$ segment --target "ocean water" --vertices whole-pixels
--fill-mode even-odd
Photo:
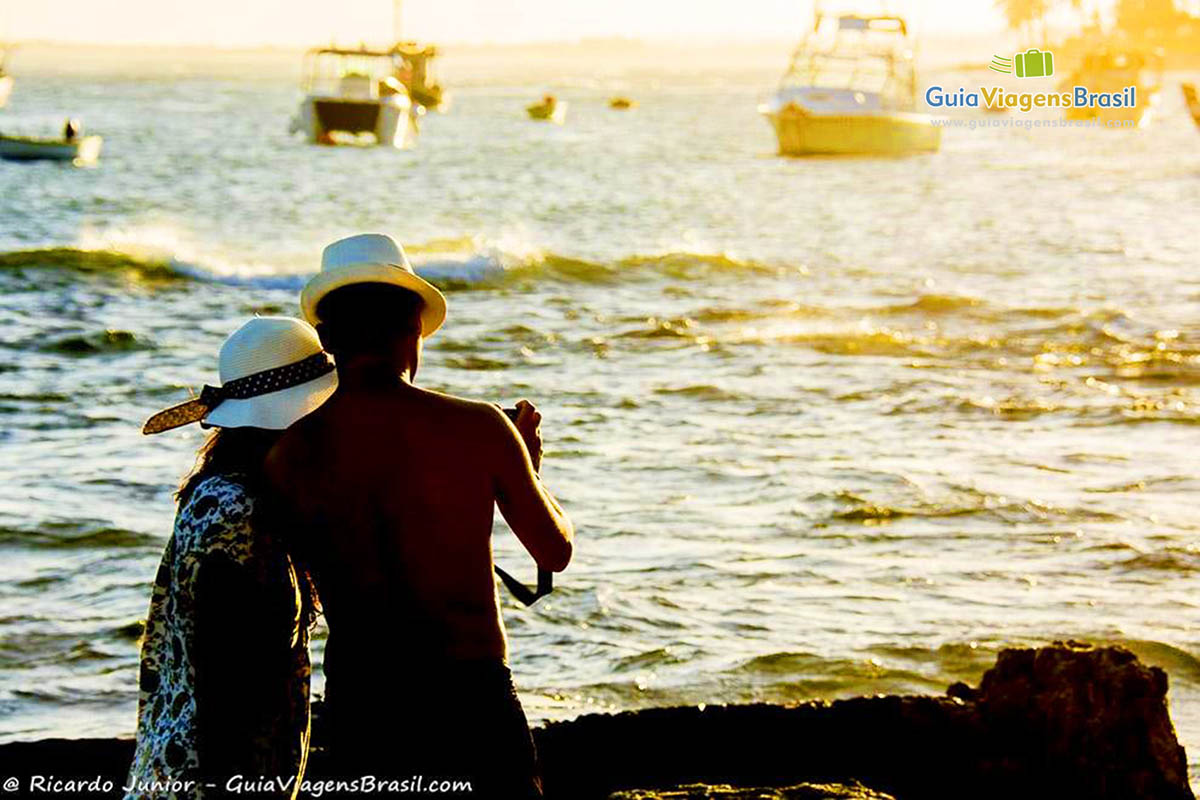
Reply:
[[[309,147],[285,133],[297,99],[292,54],[203,61],[59,60],[30,53],[0,130],[53,131],[69,111],[107,139],[99,167],[0,163],[0,743],[49,736],[130,735],[135,723],[137,641],[153,574],[172,522],[171,492],[202,437],[198,429],[144,439],[141,420],[213,378],[222,337],[253,313],[289,313],[325,242],[354,231],[389,231],[449,294],[449,323],[429,344],[419,380],[432,388],[506,403],[528,396],[545,413],[546,477],[578,525],[578,556],[553,595],[529,610],[505,601],[516,677],[534,720],[668,703],[786,701],[881,692],[941,692],[952,680],[976,681],[1002,647],[1068,638],[1125,645],[1171,674],[1171,711],[1195,772],[1200,761],[1200,463],[1200,142],[1169,75],[1158,120],[1142,131],[946,130],[942,153],[904,159],[781,159],[755,106],[781,66],[766,58],[743,70],[714,57],[686,70],[483,63],[446,63],[457,92],[450,113],[429,115],[413,150]],[[571,104],[565,126],[530,123],[521,109],[549,87]],[[532,579],[533,565],[499,523],[496,542],[499,563]],[[604,100],[616,90],[636,96],[635,112],[611,112]],[[941,72],[925,81],[978,81],[978,76]]]

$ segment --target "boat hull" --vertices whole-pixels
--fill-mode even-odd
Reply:
[[[563,102],[559,102],[552,106],[541,104],[531,105],[526,109],[530,119],[537,121],[547,121],[559,124],[564,123],[567,110],[567,103]]]
[[[1086,107],[1074,107],[1066,109],[1065,116],[1068,120],[1079,121],[1097,121],[1107,127],[1121,128],[1140,127],[1146,125],[1152,117],[1154,108],[1158,105],[1160,93],[1158,87],[1148,88],[1137,86],[1138,105],[1132,107],[1114,108]]]
[[[444,111],[448,105],[448,99],[440,85],[424,86],[411,85],[407,87],[412,101],[432,111]]]
[[[1197,126],[1200,127],[1200,98],[1194,85],[1186,83],[1182,87],[1185,99],[1189,112]]]
[[[776,110],[762,110],[776,133],[779,154],[787,156],[831,155],[898,155],[937,151],[940,147],[941,129],[933,125],[929,117],[922,114],[902,112],[815,113],[792,107]]]
[[[293,121],[292,130],[303,133],[310,143],[337,144],[341,138],[356,141],[366,138],[372,139],[374,144],[399,148],[409,148],[416,140],[417,126],[412,113],[412,106],[407,97],[398,96],[385,99],[352,99],[337,97],[309,95],[302,101],[297,118]]]
[[[102,138],[98,136],[85,136],[74,142],[16,137],[0,136],[0,158],[12,161],[24,161],[47,160],[72,162],[78,164],[94,163],[99,157],[102,145]]]

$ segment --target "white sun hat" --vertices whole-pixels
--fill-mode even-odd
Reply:
[[[443,324],[446,316],[446,299],[438,289],[417,275],[400,246],[389,236],[382,234],[361,234],[336,241],[325,248],[322,255],[321,271],[308,282],[301,294],[301,310],[305,319],[315,325],[320,321],[316,311],[319,302],[332,291],[350,285],[364,283],[381,283],[393,285],[415,292],[425,302],[421,312],[422,336],[428,338]]]
[[[220,387],[205,386],[199,397],[156,414],[146,422],[142,433],[157,433],[197,421],[206,427],[238,428],[242,426],[282,431],[321,406],[337,389],[337,377],[333,362],[323,350],[316,329],[302,320],[284,317],[258,317],[247,322],[225,340],[219,355]]]

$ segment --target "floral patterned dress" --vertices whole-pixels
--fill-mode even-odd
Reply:
[[[285,674],[256,676],[281,688],[261,699],[261,708],[246,708],[247,739],[251,750],[243,761],[255,769],[247,779],[281,778],[284,782],[278,795],[293,796],[302,779],[308,749],[310,668],[307,629],[301,621],[301,603],[295,573],[286,553],[268,536],[254,532],[251,525],[255,502],[235,475],[215,475],[201,481],[177,513],[172,539],[168,542],[154,584],[141,652],[139,708],[135,753],[126,787],[131,787],[125,798],[198,798],[222,792],[224,784],[205,783],[206,766],[200,763],[196,691],[196,590],[202,565],[222,559],[274,600],[268,626],[282,626],[281,640],[287,648]],[[245,663],[243,670],[262,669],[261,664]],[[247,608],[245,614],[267,613],[258,608]],[[221,657],[238,658],[238,653],[221,653]]]

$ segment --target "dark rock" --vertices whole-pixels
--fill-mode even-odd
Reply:
[[[1185,755],[1176,738],[1166,708],[1167,679],[1163,671],[1142,665],[1131,652],[1120,648],[1058,643],[1046,648],[1004,650],[977,690],[958,685],[944,698],[894,696],[807,703],[791,707],[759,705],[666,708],[612,715],[588,715],[569,722],[548,725],[536,733],[549,797],[599,800],[616,789],[669,787],[695,782],[744,786],[785,786],[809,781],[840,782],[856,780],[905,800],[1021,799],[1124,800],[1195,800],[1187,782]]]
[[[1143,666],[1132,652],[1118,647],[1094,648],[1074,641],[1038,649],[1010,649],[1002,651],[995,666],[984,675],[979,692],[979,711],[1005,761],[983,764],[986,771],[1004,774],[1014,761],[1029,770],[1039,764],[1054,765],[1051,774],[1066,779],[1059,783],[1074,797],[1191,799],[1184,750],[1178,743],[1167,709],[1167,674],[1159,668]]]
[[[946,693],[948,697],[956,698],[966,702],[973,702],[977,697],[978,690],[961,681],[953,684],[948,688]]]
[[[896,800],[890,796],[876,792],[858,784],[800,784],[795,786],[774,788],[746,788],[694,784],[661,791],[634,790],[615,793],[608,800]]]
[[[984,734],[973,708],[951,698],[907,697],[877,697],[785,707],[769,705],[715,706],[654,709],[613,715],[589,715],[570,722],[552,724],[536,732],[548,797],[576,800],[600,800],[619,788],[657,789],[695,782],[744,786],[786,786],[807,782],[844,782],[853,780],[900,797],[962,799],[964,786],[976,797],[977,744]]]

